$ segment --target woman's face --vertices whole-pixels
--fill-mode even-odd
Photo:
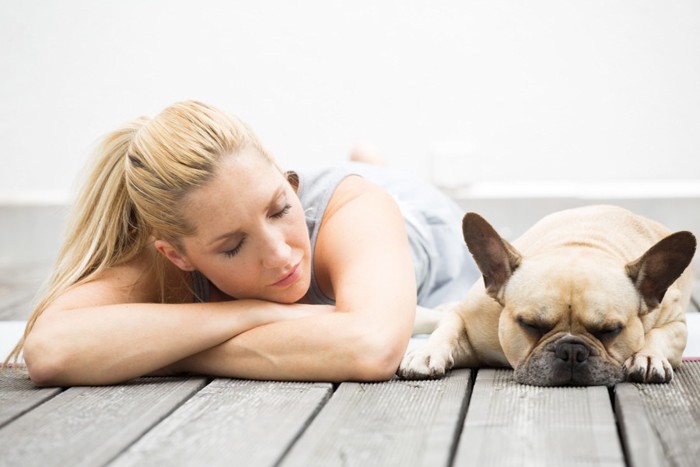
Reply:
[[[310,287],[311,259],[310,244],[303,210],[295,192],[280,171],[254,148],[246,148],[235,154],[224,156],[213,181],[185,197],[184,216],[197,229],[196,234],[183,239],[182,265],[174,261],[183,270],[197,270],[203,274],[220,290],[230,296],[240,299],[252,298],[290,304],[301,299]]]

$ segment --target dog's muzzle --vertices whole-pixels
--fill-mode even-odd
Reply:
[[[515,380],[521,383],[541,386],[596,385],[610,385],[622,380],[622,372],[620,367],[609,362],[604,358],[583,339],[575,336],[567,335],[545,345],[533,353],[528,360],[517,366],[514,374]]]

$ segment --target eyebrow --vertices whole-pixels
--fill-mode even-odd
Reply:
[[[211,246],[219,242],[224,239],[232,237],[241,233],[241,229],[236,229],[236,230],[228,232],[218,236],[207,243],[207,246]],[[278,189],[274,192],[269,202],[267,203],[266,207],[267,211],[275,202],[278,199],[283,195],[285,191],[285,185],[280,185]]]

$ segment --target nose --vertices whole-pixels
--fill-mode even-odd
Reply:
[[[282,267],[288,264],[290,260],[292,249],[284,237],[281,233],[269,232],[265,239],[265,244],[263,250],[262,262],[264,267],[272,269]]]
[[[580,342],[567,340],[559,341],[555,348],[555,354],[557,358],[572,366],[578,364],[585,362],[588,358],[590,354],[588,347],[584,344]]]

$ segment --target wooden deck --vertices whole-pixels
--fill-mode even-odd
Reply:
[[[142,378],[116,386],[36,389],[21,370],[0,371],[0,466],[132,465],[369,466],[547,466],[658,466],[698,466],[700,446],[700,362],[685,362],[670,385],[619,384],[614,388],[597,387],[541,388],[513,383],[511,370],[458,370],[437,381],[395,381],[367,384],[294,383],[195,378]]]
[[[340,384],[249,381],[198,377],[168,378],[141,378],[124,384],[105,387],[34,388],[23,369],[0,370],[0,466],[203,465],[288,466],[579,466],[700,466],[700,361],[686,361],[669,385],[619,384],[613,388],[597,387],[544,388],[515,384],[510,370],[458,370],[437,381],[402,381],[366,384],[348,382]],[[21,268],[0,269],[0,320],[26,320],[32,299],[49,265],[39,263]],[[689,312],[695,314],[699,293]]]

